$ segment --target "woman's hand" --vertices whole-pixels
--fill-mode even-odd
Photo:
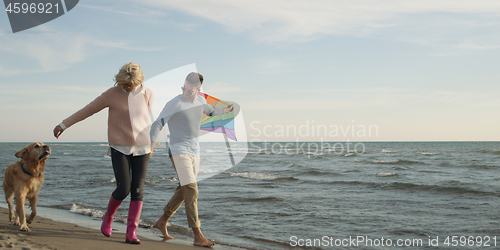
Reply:
[[[150,157],[154,156],[153,155],[154,147],[159,145],[160,143],[151,142],[151,148]]]
[[[54,135],[56,138],[57,140],[59,136],[63,133],[64,129],[59,125],[57,125],[54,129],[53,131]]]

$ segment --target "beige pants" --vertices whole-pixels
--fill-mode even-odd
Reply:
[[[198,217],[197,201],[198,197],[198,189],[196,179],[199,167],[200,157],[187,154],[181,154],[170,157],[178,176],[179,181],[179,185],[176,189],[174,194],[168,203],[164,208],[165,215],[171,217],[180,207],[184,202],[189,227],[194,228],[200,228],[201,223]]]

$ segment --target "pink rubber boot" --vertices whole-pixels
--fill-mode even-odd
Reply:
[[[109,201],[107,210],[103,217],[103,223],[102,221],[101,231],[105,236],[110,237],[112,233],[112,228],[113,218],[117,210],[121,204],[122,202],[115,199],[111,196],[111,197]]]
[[[139,225],[143,202],[141,201],[130,201],[130,203],[127,221],[126,240],[127,243],[136,244],[140,244],[140,240],[137,238],[136,233]]]

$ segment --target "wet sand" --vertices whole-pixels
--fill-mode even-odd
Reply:
[[[205,249],[208,248],[182,245],[159,241],[156,241],[138,236],[141,241],[141,245],[134,245],[125,243],[125,234],[121,233],[115,233],[110,237],[104,237],[100,231],[79,226],[74,224],[58,222],[37,216],[32,224],[28,225],[32,231],[26,232],[19,231],[19,226],[14,226],[9,221],[7,209],[0,207],[0,249],[85,249],[100,250],[121,249],[125,250],[132,249],[173,249],[182,250]],[[28,213],[31,210],[27,209]]]

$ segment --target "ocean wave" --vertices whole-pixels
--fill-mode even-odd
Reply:
[[[102,218],[105,213],[106,212],[97,209],[87,208],[81,205],[76,204],[72,203],[71,208],[70,207],[69,212],[81,215],[89,216],[95,218]],[[113,221],[118,222],[125,224],[127,223],[127,215],[125,214],[116,213],[113,219]],[[146,222],[142,220],[141,220],[139,224],[139,227],[144,228],[151,228],[154,224],[150,222]]]
[[[294,177],[287,177],[284,176],[271,180],[276,182],[291,181],[297,181],[298,179]]]
[[[304,152],[306,153],[302,153],[308,156],[309,157],[316,157],[324,155],[322,154],[324,153],[312,152]]]
[[[489,164],[471,164],[473,165],[469,165],[468,167],[472,168],[483,169],[487,169],[498,168],[500,167],[495,165]]]
[[[401,165],[402,166],[397,166],[393,167],[393,170],[406,170],[411,169],[407,166]]]
[[[434,185],[420,184],[401,182],[382,183],[376,182],[350,181],[336,181],[332,182],[326,183],[323,184],[335,185],[358,186],[363,186],[375,189],[384,190],[396,190],[410,192],[427,192],[434,193],[457,194],[463,195],[486,196],[499,196],[499,193],[497,192],[486,191],[474,189],[464,186],[458,181],[446,182],[439,184]]]
[[[484,149],[482,150],[478,151],[482,153],[491,154],[500,155],[500,149]]]
[[[359,169],[352,169],[344,171],[344,173],[362,173],[363,171]]]
[[[373,163],[388,164],[392,164],[397,163],[400,161],[396,159],[397,160],[387,160],[389,161],[385,160],[387,161],[381,160],[372,160]]]
[[[232,147],[231,150],[232,153],[237,154],[244,153],[248,153],[249,151],[249,149],[247,148],[236,148]],[[226,153],[228,151],[225,149],[223,149],[218,152],[222,153]]]
[[[230,176],[234,176],[239,177],[252,179],[263,180],[275,180],[279,178],[280,178],[280,176],[269,174],[260,173],[248,172],[242,172],[242,173],[227,171],[222,172],[225,173],[226,173],[230,175]]]
[[[301,175],[318,176],[342,176],[342,174],[331,171],[330,172],[326,171],[322,171],[317,169],[307,169],[298,173]]]
[[[425,152],[417,152],[418,154],[427,155],[438,155],[441,153],[437,153]]]
[[[449,162],[442,162],[438,164],[440,165],[438,166],[445,167],[454,167],[455,165]]]
[[[382,153],[396,153],[400,151],[392,150],[384,149],[383,148]]]
[[[225,202],[240,204],[246,204],[255,203],[259,204],[276,203],[280,203],[286,201],[282,198],[281,198],[274,196],[264,196],[260,197],[244,196],[235,196],[233,197],[226,197],[222,199]],[[265,194],[267,193],[262,193]]]
[[[47,205],[49,206],[37,205],[40,206],[54,209],[58,209],[67,210],[71,209],[72,205],[73,204],[67,204],[65,205]]]
[[[257,153],[261,151],[263,149],[255,148],[248,148],[248,152],[251,153]]]
[[[468,162],[464,164],[453,164],[449,162],[442,162],[438,164],[441,167],[446,167],[463,168],[482,169],[493,169],[500,168],[500,166],[490,163],[474,163]]]
[[[398,175],[395,173],[385,172],[384,172],[377,173],[377,176],[384,177],[394,176]]]
[[[378,160],[374,159],[376,160],[372,160],[372,163],[379,164],[385,164],[402,165],[420,164],[426,164],[424,163],[419,161],[405,160],[398,159],[392,160]]]
[[[472,195],[478,196],[476,195],[491,196],[499,196],[496,192],[483,191],[469,188],[467,187],[460,187],[458,182],[455,181],[454,183],[446,183],[434,185],[417,184],[396,182],[385,186],[381,186],[382,189],[393,189],[407,191],[424,191],[434,193],[459,194],[461,195],[465,194]]]
[[[218,166],[213,166],[207,165],[203,167],[205,168],[199,169],[198,175],[207,174],[217,174],[223,172],[226,168],[221,167],[218,169],[210,169],[210,167],[212,167],[214,168]]]
[[[385,188],[402,190],[415,191],[424,191],[440,193],[459,194],[482,195],[489,196],[493,195],[495,196],[499,195],[495,192],[491,192],[478,190],[465,187],[456,186],[461,184],[455,181],[454,183],[444,183],[440,185],[428,185],[422,184],[404,183],[396,182],[386,186],[382,188]],[[452,184],[451,186],[446,184]]]
[[[175,177],[167,178],[156,175],[151,177],[145,180],[145,184],[154,184],[165,181],[169,182],[173,182],[177,181],[177,178]]]
[[[203,151],[205,152],[203,153],[226,153],[225,149],[224,151],[222,150],[215,150],[207,149]]]
[[[261,203],[259,202],[270,203],[280,202],[285,201],[281,198],[280,198],[272,196],[266,196],[268,197],[264,197],[248,198],[241,198],[242,201],[250,202],[254,202]]]
[[[293,163],[287,168],[290,168],[296,176],[302,176],[306,175],[311,176],[342,176],[342,174],[333,170],[323,170],[308,166],[300,165],[302,164]],[[281,177],[277,178],[280,179],[284,179],[288,177]],[[289,177],[289,178],[293,178],[295,180],[297,179],[293,177]]]
[[[269,150],[261,149],[259,151],[254,153],[254,154],[261,155],[269,155],[273,153]]]
[[[397,235],[417,235],[421,237],[425,237],[429,235],[425,232],[418,230],[404,229],[400,229],[398,230],[392,230],[391,233]]]
[[[168,231],[176,232],[179,233],[193,237],[193,234],[190,228],[177,225],[168,223],[167,225],[168,227]],[[154,227],[154,223],[152,223],[150,228],[153,227]],[[158,234],[161,235],[161,234],[162,233]]]
[[[309,167],[296,163],[291,163],[291,165],[287,168],[296,169],[302,169],[307,168]],[[291,162],[286,162],[289,163]]]
[[[104,212],[99,210],[94,209],[86,208],[80,205],[74,204],[73,203],[71,207],[68,211],[77,214],[78,214],[90,216],[96,218],[102,218],[104,214]]]
[[[66,147],[71,146],[75,146],[75,144],[63,143],[51,143],[50,147],[51,145],[51,147],[54,146],[62,146]]]

